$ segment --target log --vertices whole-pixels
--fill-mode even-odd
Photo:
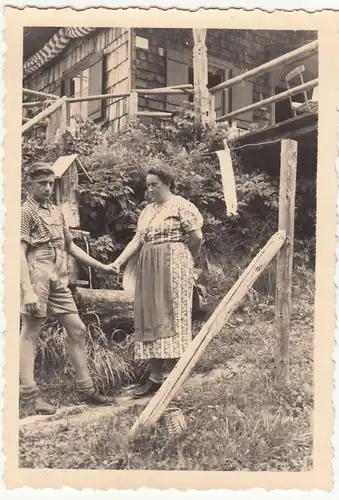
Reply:
[[[208,344],[221,330],[231,314],[236,308],[248,292],[250,288],[266,267],[272,260],[283,245],[285,238],[285,234],[282,230],[274,234],[265,246],[252,261],[231,289],[226,295],[212,315],[192,342],[184,354],[179,360],[176,366],[167,379],[136,421],[128,433],[128,437],[133,437],[138,430],[142,427],[153,425],[158,420],[178,391],[202,355]]]
[[[291,309],[292,280],[294,235],[295,200],[296,188],[297,164],[297,155],[298,143],[293,140],[283,140],[281,143],[281,161],[280,182],[279,205],[279,229],[286,232],[286,239],[284,244],[278,254],[277,261],[276,298],[276,323],[277,339],[276,362],[276,372],[275,381],[278,386],[286,382],[288,378],[289,364],[289,341],[290,331]]]
[[[96,289],[76,288],[73,293],[75,301],[80,312],[92,312],[96,314],[100,317],[108,317],[113,321],[129,321],[134,319],[134,299],[133,294],[124,291],[116,290]]]

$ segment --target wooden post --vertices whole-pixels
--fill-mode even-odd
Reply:
[[[278,385],[287,381],[288,377],[289,361],[289,339],[290,333],[291,299],[294,237],[295,200],[296,186],[297,158],[297,153],[298,143],[293,140],[287,139],[281,141],[281,158],[280,181],[279,208],[279,230],[285,231],[286,235],[285,243],[278,254],[277,263],[276,296],[276,321],[277,341],[276,364],[276,382]]]
[[[133,92],[130,94],[129,101],[129,108],[128,112],[129,116],[129,120],[133,121],[134,120],[137,118],[138,104],[138,94],[137,92]]]
[[[66,100],[62,105],[60,109],[60,132],[63,133],[67,130],[68,124],[68,104]]]
[[[193,29],[194,46],[193,51],[193,61],[194,83],[194,104],[196,115],[196,122],[204,126],[209,120],[208,111],[209,113],[209,93],[207,85],[208,85],[208,66],[206,42],[206,29]]]
[[[283,244],[285,239],[285,233],[280,231],[272,236],[265,246],[256,256],[221,302],[217,308],[194,339],[184,354],[179,360],[176,366],[162,386],[146,407],[129,432],[128,436],[132,437],[140,427],[154,424],[159,418],[176,394],[181,386],[189,375],[211,340],[218,334],[233,311],[248,292],[253,284],[274,257]]]

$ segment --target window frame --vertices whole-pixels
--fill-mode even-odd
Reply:
[[[90,54],[86,56],[69,68],[62,73],[61,86],[64,90],[64,94],[68,97],[74,97],[71,95],[72,85],[72,81],[81,73],[89,69],[96,64],[101,61],[103,61],[103,69],[104,67],[104,54],[103,50]],[[103,119],[103,100],[100,100],[100,116],[94,120],[95,122],[99,121]],[[71,119],[69,106],[68,108],[67,113],[67,121]],[[103,94],[104,75],[102,75],[102,87],[101,91]],[[88,109],[87,112],[85,119],[88,118]],[[89,79],[88,81],[88,87],[90,84]]]
[[[210,71],[211,67],[219,70],[224,71],[224,81],[230,78],[232,74],[233,65],[230,62],[208,54],[208,73],[213,73]],[[230,88],[219,91],[222,92],[223,107],[222,105],[222,115],[223,115],[231,111],[232,101],[232,89]],[[193,69],[193,55],[189,55],[188,64],[189,71]]]

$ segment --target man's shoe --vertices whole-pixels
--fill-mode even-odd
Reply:
[[[133,394],[135,398],[140,398],[155,394],[158,391],[162,384],[160,383],[156,383],[149,379],[144,385],[139,388],[136,389]]]
[[[110,396],[105,396],[96,391],[91,394],[83,397],[82,401],[89,404],[98,405],[110,405],[114,403],[115,403],[115,398]]]
[[[56,413],[57,408],[46,401],[40,396],[37,396],[35,400],[34,407],[36,414],[45,415],[52,415]]]

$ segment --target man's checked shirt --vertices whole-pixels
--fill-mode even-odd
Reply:
[[[65,221],[64,216],[60,208],[53,204],[49,204],[45,207],[36,202],[32,197],[28,197],[21,207],[21,240],[34,247],[40,244],[63,240],[66,247],[72,242],[73,238]]]

